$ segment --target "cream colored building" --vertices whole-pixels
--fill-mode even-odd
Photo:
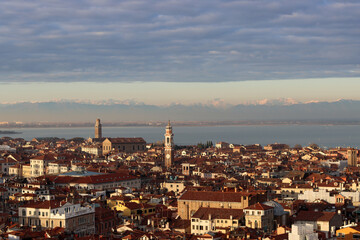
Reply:
[[[47,201],[29,203],[19,208],[18,212],[19,218],[19,224],[23,226],[27,226],[36,227],[42,229],[47,229],[51,228],[60,227],[64,228],[68,231],[73,232],[79,236],[82,236],[95,233],[95,208],[91,206],[82,206],[79,204],[74,204],[67,202],[62,202],[55,200]]]
[[[28,178],[32,177],[32,173],[31,166],[28,164],[24,164],[26,165],[22,165],[22,177],[24,178]]]
[[[224,208],[239,209],[243,209],[247,207],[252,204],[259,202],[266,201],[267,196],[265,191],[250,192],[224,192],[202,191],[187,191],[179,197],[178,202],[178,215],[183,219],[191,219],[191,217],[200,207],[215,208]]]
[[[102,145],[100,143],[96,143],[98,144],[83,146],[81,147],[81,151],[84,152],[98,156],[101,156],[102,154]]]
[[[186,187],[184,182],[182,181],[166,181],[160,184],[162,189],[167,189],[168,192],[172,191],[176,193],[174,194],[179,194],[184,191],[184,190]]]
[[[50,175],[55,175],[67,172],[70,170],[70,164],[63,163],[57,162],[50,162],[47,167],[46,169],[46,173]]]
[[[257,229],[261,229],[265,231],[266,232],[270,232],[273,230],[274,226],[274,216],[273,207],[271,207],[267,205],[259,203],[250,206],[244,209],[245,215],[245,223],[246,227]]]
[[[17,164],[17,165],[10,166],[9,169],[9,175],[13,176],[22,177],[22,166],[21,164]]]
[[[31,177],[36,177],[41,176],[46,174],[46,169],[49,163],[54,161],[56,160],[53,156],[43,155],[42,156],[38,156],[31,159],[30,160],[31,173]]]
[[[288,239],[291,240],[304,240],[302,239],[311,240],[318,240],[318,233],[316,232],[314,232],[313,225],[311,224],[292,224],[291,229],[291,233],[288,234]]]
[[[5,159],[0,159],[0,171],[4,174],[9,175],[10,173],[9,168],[19,163],[18,162],[18,161],[12,158],[8,157]]]
[[[28,178],[32,177],[31,172],[31,168],[30,164],[19,164],[9,167],[9,175],[14,176],[26,178]]]
[[[205,234],[209,232],[219,232],[226,233],[226,230],[231,231],[241,226],[243,221],[244,215],[243,210],[239,209],[210,208],[200,208],[191,218],[191,234],[197,235],[201,235]]]
[[[323,211],[325,212],[317,211],[299,211],[294,219],[294,223],[297,224],[312,224],[313,226],[313,230],[321,231],[325,233],[326,237],[330,238],[331,236],[335,235],[336,231],[339,227],[343,225],[343,220],[342,215],[337,213],[338,212],[329,212]]]

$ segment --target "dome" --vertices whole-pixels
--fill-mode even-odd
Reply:
[[[274,215],[276,216],[280,216],[285,214],[288,212],[284,211],[284,210],[283,206],[279,203],[275,201],[268,201],[266,202],[262,203],[266,205],[274,208]]]

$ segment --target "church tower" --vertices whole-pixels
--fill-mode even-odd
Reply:
[[[100,119],[97,119],[95,125],[95,139],[103,138],[102,137],[102,126],[100,122]]]
[[[347,151],[347,156],[348,166],[355,167],[357,166],[357,151],[355,149],[351,149]]]
[[[174,147],[173,138],[172,127],[169,120],[167,127],[166,125],[165,142],[165,147],[164,151],[165,159],[165,166],[166,168],[170,168],[172,165],[174,157]]]

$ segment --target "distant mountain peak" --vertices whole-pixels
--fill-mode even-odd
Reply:
[[[256,101],[249,105],[267,105],[271,106],[278,105],[290,105],[299,104],[299,102],[291,98],[279,98],[277,99],[264,99]]]

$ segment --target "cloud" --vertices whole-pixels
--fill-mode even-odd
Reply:
[[[359,77],[357,64],[360,60],[359,26],[360,18],[360,3],[356,1],[325,1],[248,0],[234,1],[206,0],[192,1],[130,0],[118,1],[114,0],[96,1],[91,0],[65,1],[56,0],[50,1],[5,0],[0,2],[0,82],[29,82],[33,81],[56,82],[87,81],[103,82],[132,81],[197,81],[202,82],[331,77]]]

